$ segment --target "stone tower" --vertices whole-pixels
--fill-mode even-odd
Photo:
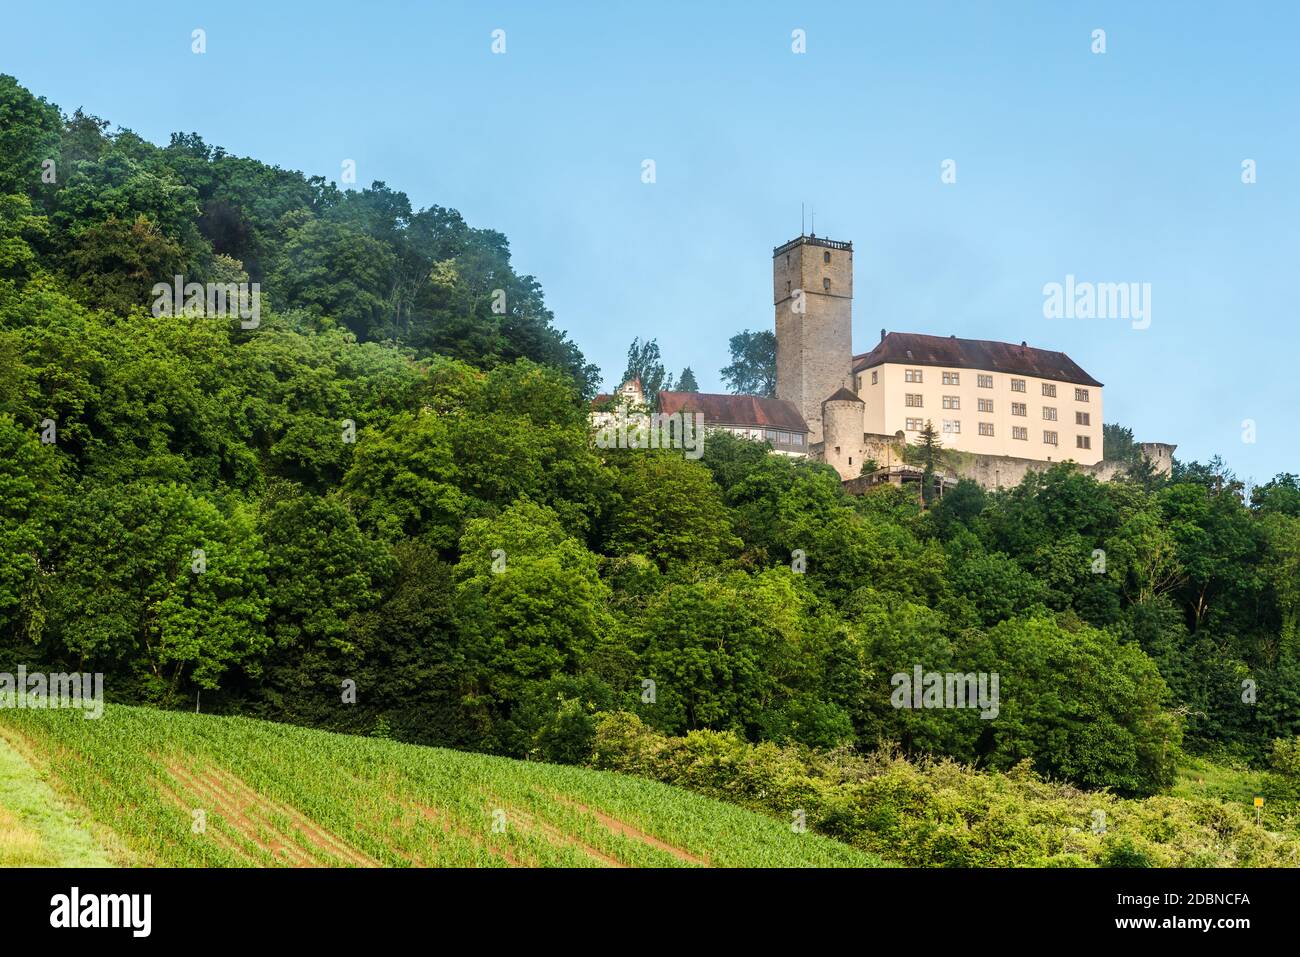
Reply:
[[[810,427],[809,443],[823,441],[822,402],[843,387],[852,388],[851,300],[852,301],[852,244],[803,235],[773,250],[773,265],[776,349],[776,397],[793,402]]]
[[[857,478],[861,473],[865,455],[864,440],[864,420],[865,402],[847,388],[842,387],[822,401],[821,418],[823,426],[824,446],[822,460],[836,468],[842,479]]]

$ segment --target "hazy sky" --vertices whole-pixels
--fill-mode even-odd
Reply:
[[[656,337],[673,373],[691,364],[704,390],[717,390],[733,332],[772,327],[771,249],[798,234],[801,202],[815,208],[817,234],[855,243],[854,350],[865,351],[886,329],[1005,340],[1065,351],[1105,385],[1105,419],[1131,425],[1139,439],[1175,442],[1184,460],[1221,453],[1244,478],[1300,470],[1300,346],[1295,285],[1300,273],[1300,61],[1296,4],[1162,2],[810,3],[331,2],[219,2],[6,3],[0,69],[69,112],[78,106],[162,144],[177,129],[273,164],[338,178],[343,159],[355,159],[362,184],[381,179],[419,205],[442,204],[509,236],[517,270],[538,276],[557,319],[614,386],[633,336]],[[1043,287],[1069,275],[1080,281],[1151,283],[1150,328],[1120,319],[1045,319]],[[207,30],[207,53],[191,53],[193,29]],[[657,183],[642,183],[642,160],[655,160]],[[806,54],[791,52],[794,29],[806,30]],[[493,30],[505,30],[506,54],[491,53]],[[941,183],[941,163],[956,161],[956,183]],[[1257,183],[1241,182],[1245,159],[1256,161]],[[1093,54],[1093,30],[1105,29],[1106,53]],[[1255,421],[1257,442],[1242,441],[1245,419]]]

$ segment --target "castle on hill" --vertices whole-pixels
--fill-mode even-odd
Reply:
[[[702,412],[706,426],[769,443],[778,454],[805,456],[831,464],[853,492],[876,483],[916,480],[918,470],[905,463],[903,448],[916,442],[929,423],[946,451],[945,481],[969,478],[988,488],[1017,485],[1026,474],[1066,460],[1106,481],[1125,469],[1123,464],[1102,459],[1103,385],[1064,353],[1013,343],[881,330],[880,340],[869,352],[852,352],[853,244],[802,234],[773,250],[773,292],[776,344],[776,397],[745,396],[664,391],[657,398],[660,413]],[[1140,447],[1158,472],[1169,473],[1175,445],[1145,442]],[[639,382],[622,385],[617,401],[643,403]]]

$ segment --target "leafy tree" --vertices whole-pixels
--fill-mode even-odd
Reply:
[[[626,367],[621,381],[639,380],[647,405],[654,409],[659,391],[672,389],[672,376],[667,374],[661,359],[660,350],[656,340],[652,339],[643,342],[637,337],[629,347]]]
[[[1073,781],[1087,787],[1109,787],[1122,794],[1149,795],[1171,785],[1183,730],[1177,717],[1163,709],[1168,688],[1154,664],[1137,646],[1120,644],[1111,634],[1085,627],[1067,631],[1048,619],[1006,621],[990,630],[985,669],[1001,671],[999,716],[990,726],[991,746],[986,758],[991,766],[1007,770],[1028,757],[1040,773]]]
[[[123,313],[152,301],[150,292],[156,283],[169,281],[172,276],[183,273],[185,269],[183,250],[179,244],[165,235],[145,215],[139,215],[131,222],[110,215],[105,221],[87,226],[78,232],[68,253],[68,260],[78,275],[82,301]]]
[[[621,499],[611,515],[607,547],[615,555],[639,553],[655,561],[662,570],[689,565],[714,566],[737,553],[742,543],[733,532],[731,518],[708,469],[673,452],[631,452],[627,453],[615,486]]]
[[[455,458],[450,427],[444,418],[429,411],[396,415],[384,429],[374,432],[359,430],[353,462],[343,479],[343,488],[357,511],[360,523],[384,538],[395,539],[404,536],[426,536],[438,547],[449,547],[456,541],[471,501],[460,489],[461,470]]]
[[[372,608],[381,598],[383,585],[392,572],[393,561],[384,547],[365,538],[350,512],[338,501],[307,494],[295,494],[269,501],[258,525],[268,557],[271,630],[278,647],[299,654],[315,646],[332,646],[346,652],[352,650],[347,620],[354,614]]]
[[[1232,493],[1241,493],[1245,484],[1238,480],[1235,474],[1227,465],[1220,456],[1216,455],[1204,464],[1197,461],[1185,463],[1177,459],[1173,461],[1172,478],[1173,484],[1197,484],[1210,491],[1217,493],[1225,491]]]
[[[737,394],[750,394],[770,397],[775,395],[776,377],[776,336],[770,329],[753,332],[746,330],[731,337],[729,344],[731,363],[720,371],[721,377],[731,391]]]
[[[894,707],[897,690],[902,687],[895,675],[901,675],[911,682],[917,665],[925,672],[966,672],[978,670],[972,661],[962,658],[950,632],[950,625],[943,613],[918,603],[874,591],[861,595],[851,608],[851,619],[862,649],[855,667],[859,677],[852,713],[858,738],[865,742],[896,741],[906,753],[943,753],[975,760],[975,747],[987,722],[980,721],[977,711]]]
[[[1045,606],[1047,591],[1040,579],[1026,571],[1011,558],[999,552],[987,553],[979,549],[973,549],[958,557],[948,561],[949,576],[954,593],[973,602],[981,625],[990,626]]]
[[[57,517],[59,488],[58,468],[53,447],[39,443],[36,431],[21,428],[12,415],[0,413],[0,633],[22,634],[34,641],[40,638],[44,621],[43,590],[48,587],[47,574],[41,567],[47,544],[53,536],[53,524]]]
[[[360,661],[355,668],[361,714],[354,720],[367,721],[385,715],[396,739],[455,747],[485,748],[491,729],[489,712],[478,696],[482,674],[455,627],[453,570],[427,542],[411,540],[399,543],[392,551],[397,565],[390,589],[380,607],[353,615],[348,621],[352,643],[359,649]]]
[[[468,653],[482,674],[485,702],[499,717],[500,726],[495,732],[498,745],[515,752],[527,745],[513,734],[512,710],[526,695],[529,684],[576,672],[611,630],[608,587],[600,580],[596,558],[580,542],[566,535],[555,513],[523,498],[502,512],[496,520],[474,519],[467,524],[459,546],[461,557],[454,570],[454,604],[457,627]]]
[[[754,458],[755,453],[744,448],[764,450],[758,443],[738,439],[734,448],[747,454],[740,462],[750,466],[743,478],[736,479],[729,474],[734,465],[724,471],[720,459],[711,459],[712,451],[707,445],[704,460],[717,474],[721,471],[727,483],[727,501],[734,511],[737,528],[746,544],[766,554],[766,560],[788,564],[796,548],[809,552],[818,528],[845,516],[846,496],[839,476],[833,468],[820,463],[763,453]]]
[[[797,588],[788,572],[769,573],[754,579],[738,574],[721,581],[709,581],[669,586],[646,612],[639,624],[646,675],[654,683],[655,701],[643,707],[648,721],[660,728],[677,732],[701,728],[754,730],[771,718],[773,710],[790,698],[789,682],[796,679],[805,636]],[[777,720],[788,724],[798,712],[787,711]]]
[[[676,387],[678,391],[687,392],[698,392],[699,388],[694,374],[691,368],[687,365],[683,370],[678,379]]]
[[[928,513],[935,527],[941,536],[946,537],[958,526],[974,528],[988,501],[988,497],[982,487],[968,479],[961,479],[954,488],[946,492],[935,507]]]
[[[460,489],[480,502],[502,507],[524,496],[553,509],[570,532],[587,538],[610,503],[613,478],[592,447],[589,423],[572,382],[557,370],[521,360],[480,374],[454,368],[450,362],[439,363],[435,376],[434,401],[460,404],[457,414],[444,417],[458,471]],[[439,394],[444,382],[456,391],[456,399]]]
[[[132,664],[150,695],[175,694],[187,679],[202,688],[216,688],[223,674],[236,665],[256,671],[270,641],[263,624],[267,616],[267,560],[250,514],[238,506],[225,516],[213,504],[179,486],[136,483],[120,486],[90,487],[71,497],[58,544],[58,576],[50,594],[49,626],[81,661],[104,666],[118,661]]]
[[[145,290],[139,301],[143,304],[153,283],[169,281],[177,271],[198,279],[211,250],[197,228],[198,205],[195,191],[183,183],[158,157],[156,149],[125,130],[110,140],[97,159],[74,162],[52,199],[51,217],[67,256],[65,269],[89,293],[100,287],[128,286]],[[144,276],[144,269],[172,269]]]
[[[1134,434],[1131,428],[1125,427],[1117,423],[1103,423],[1103,460],[1136,464],[1142,457],[1140,449],[1134,438]]]
[[[802,518],[792,526],[790,540],[802,542],[807,564],[807,578],[810,585],[836,602],[852,604],[851,598],[862,592],[887,594],[914,601],[940,603],[948,594],[943,550],[937,542],[921,543],[910,530],[894,524],[877,522],[869,517],[842,510],[821,522],[812,517]]]
[[[386,315],[385,292],[391,284],[395,263],[392,251],[381,242],[351,224],[292,214],[296,219],[286,226],[286,241],[272,264],[269,278],[273,291],[284,299],[285,304],[299,306],[333,318],[362,339],[382,331]]]
[[[1290,473],[1282,473],[1272,479],[1268,483],[1255,487],[1251,493],[1251,506],[1261,514],[1280,513],[1300,518],[1300,476]]]
[[[1267,560],[1262,567],[1274,593],[1279,613],[1279,655],[1300,663],[1300,517],[1274,511],[1264,517],[1263,527]]]
[[[1127,472],[1130,477],[1144,488],[1150,490],[1162,484],[1162,478],[1156,473],[1154,465],[1135,440],[1132,430],[1117,423],[1104,423],[1103,428],[1103,460],[1124,463],[1127,467]]]
[[[30,200],[25,195],[0,195],[0,280],[9,280],[21,284],[40,270],[41,249],[49,235],[48,219],[36,213]]]
[[[1262,543],[1260,531],[1250,523],[1249,514],[1233,490],[1211,491],[1200,484],[1176,483],[1157,495],[1163,519],[1175,542],[1175,557],[1183,572],[1180,596],[1189,614],[1189,623],[1195,628],[1206,622],[1211,613],[1230,614],[1235,603],[1252,601],[1259,585],[1258,569]]]
[[[61,119],[57,108],[43,99],[34,96],[9,75],[0,73],[0,194],[34,195],[40,188],[44,161],[57,158]]]
[[[1144,509],[1131,515],[1108,542],[1105,551],[1108,567],[1116,569],[1127,597],[1135,604],[1146,604],[1156,601],[1180,585],[1184,576],[1178,557],[1178,547],[1173,535],[1165,524],[1161,515],[1155,509]]]
[[[713,475],[714,480],[724,492],[728,492],[743,479],[773,460],[766,444],[742,438],[726,430],[719,430],[708,434],[701,460]]]

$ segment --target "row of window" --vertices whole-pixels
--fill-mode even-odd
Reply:
[[[905,383],[923,384],[923,369],[905,369]],[[960,372],[942,371],[942,385],[960,385]],[[982,388],[993,388],[993,376],[988,374],[977,374],[977,387]],[[1026,379],[1011,378],[1011,391],[1023,393],[1027,391]],[[1056,384],[1051,383],[1041,383],[1042,396],[1057,398]],[[1075,401],[1090,402],[1089,388],[1075,388]],[[878,370],[872,370],[872,385],[878,384]]]
[[[961,421],[944,419],[942,423],[942,432],[950,434],[961,434]],[[1043,444],[1055,446],[1059,445],[1059,436],[1057,431],[1043,430]],[[906,427],[907,431],[920,432],[924,427],[924,420],[917,418],[906,418]],[[1012,440],[1028,440],[1028,427],[1012,426]],[[981,436],[995,436],[994,423],[980,422],[977,429]],[[1091,449],[1091,437],[1079,434],[1076,438],[1076,447],[1080,449]]]
[[[942,406],[943,410],[960,410],[960,396],[942,396]],[[911,408],[923,408],[923,395],[908,393],[905,397],[905,406]],[[977,400],[978,411],[982,413],[994,413],[994,400],[981,398]],[[1027,403],[1011,402],[1011,411],[1014,416],[1027,416]],[[1058,421],[1057,408],[1044,406],[1042,410],[1043,420]],[[1076,425],[1090,426],[1090,413],[1075,411]]]
[[[740,437],[758,441],[767,441],[777,445],[786,445],[800,447],[804,445],[804,433],[788,432],[779,430],[756,428],[741,428],[737,427],[726,430]]]

